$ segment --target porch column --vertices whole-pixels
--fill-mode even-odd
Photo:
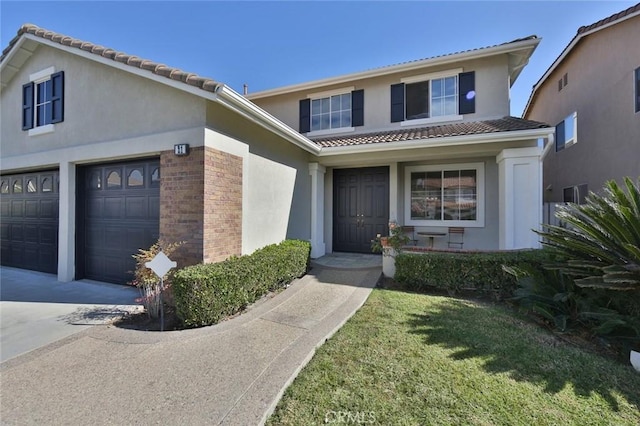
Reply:
[[[496,157],[499,171],[499,249],[536,248],[540,247],[539,238],[532,230],[538,230],[542,221],[542,174],[541,157],[542,149],[538,147],[525,148],[505,149]]]
[[[67,162],[61,162],[59,169],[59,217],[58,240],[58,275],[57,279],[62,282],[69,282],[75,279],[75,261],[76,207],[76,168],[75,164]]]
[[[398,213],[398,162],[394,162],[389,164],[389,221],[399,222]]]
[[[309,163],[309,170],[311,177],[311,258],[317,258],[326,254],[326,250],[324,240],[324,180],[326,168],[318,163]]]

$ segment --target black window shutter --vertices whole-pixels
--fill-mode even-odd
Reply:
[[[563,121],[559,123],[556,127],[555,141],[556,147],[556,151],[560,151],[564,149],[565,145],[565,130],[564,125],[565,127],[564,119]]]
[[[311,99],[301,99],[299,105],[299,133],[308,133],[310,130],[310,113]]]
[[[460,73],[458,77],[459,89],[459,114],[469,114],[475,112],[475,71]]]
[[[34,83],[30,81],[30,83],[23,85],[23,93],[22,116],[22,130],[28,130],[33,128],[34,124]]]
[[[52,118],[51,123],[56,123],[64,121],[64,71],[57,72],[59,73],[52,74],[51,79],[51,107],[52,108],[51,115]]]
[[[397,84],[391,85],[391,122],[400,122],[404,120],[404,114],[405,102],[404,98],[405,92],[404,87],[404,83]]]
[[[364,126],[364,89],[359,89],[361,90],[352,91],[351,95],[352,97],[352,126]]]

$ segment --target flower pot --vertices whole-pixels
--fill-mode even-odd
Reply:
[[[639,352],[632,350],[630,352],[630,362],[632,366],[633,366],[635,370],[640,372],[640,352]]]

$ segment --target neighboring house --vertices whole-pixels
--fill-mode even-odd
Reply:
[[[539,246],[532,228],[537,228],[541,217],[540,138],[549,140],[554,132],[547,124],[509,117],[509,90],[540,40],[534,36],[508,43],[255,94],[245,98],[220,82],[25,24],[0,58],[2,113],[0,135],[2,264],[58,274],[59,281],[85,278],[124,283],[133,267],[131,255],[159,239],[187,242],[176,255],[181,265],[217,261],[289,238],[311,240],[313,258],[335,251],[370,252],[370,241],[378,233],[386,234],[390,219],[428,231],[464,226],[464,249],[506,249]],[[436,247],[446,246],[444,239],[436,241]]]
[[[555,142],[544,158],[544,201],[549,202],[570,202],[583,203],[588,191],[599,191],[608,180],[614,179],[621,183],[622,177],[629,176],[635,179],[640,175],[640,3],[632,7],[590,25],[579,28],[576,35],[535,85],[523,115],[526,119],[543,121],[556,126]]]

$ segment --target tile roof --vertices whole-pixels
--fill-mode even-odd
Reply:
[[[577,35],[579,35],[597,28],[620,19],[631,14],[635,12],[640,11],[640,3],[636,4],[623,11],[614,14],[608,17],[598,21],[590,25],[580,27],[577,32]]]
[[[322,147],[336,147],[398,142],[403,141],[473,135],[545,128],[551,127],[545,123],[508,116],[500,119],[439,125],[424,127],[352,135],[321,138],[312,138],[313,142]]]
[[[32,24],[24,24],[18,31],[17,35],[10,41],[8,46],[4,49],[0,58],[0,63],[4,61],[7,56],[23,34],[30,34],[55,43],[88,52],[107,59],[134,67],[142,70],[146,70],[156,75],[165,77],[175,81],[180,81],[187,84],[213,93],[220,83],[212,79],[207,78],[159,63],[144,59],[108,48],[60,34],[44,29]]]

